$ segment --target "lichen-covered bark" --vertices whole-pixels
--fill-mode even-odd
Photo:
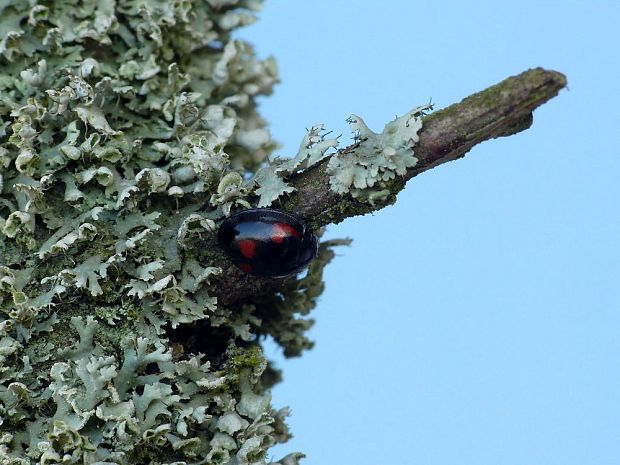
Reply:
[[[213,296],[213,279],[229,269],[213,239],[217,219],[245,204],[246,189],[237,182],[261,166],[274,145],[256,109],[255,97],[269,94],[278,77],[273,59],[258,60],[249,44],[231,37],[232,30],[254,21],[259,0],[203,0],[176,2],[153,0],[78,1],[14,0],[0,2],[0,463],[9,465],[50,464],[266,464],[270,446],[287,440],[286,409],[273,408],[268,387],[278,378],[262,353],[258,335],[271,333],[292,356],[311,345],[302,332],[312,323],[302,315],[312,308],[330,250],[324,250],[307,277],[288,283],[289,289],[270,301],[264,293],[255,301],[233,302]],[[295,465],[302,454],[292,453],[281,461]]]
[[[327,166],[329,159],[325,159],[296,176],[292,177],[290,183],[297,189],[282,202],[282,207],[305,218],[316,227],[340,222],[349,217],[365,214],[395,202],[397,193],[405,187],[407,181],[425,171],[462,157],[476,145],[489,139],[513,135],[530,127],[533,120],[532,111],[558,94],[567,84],[566,77],[559,72],[536,68],[507,79],[446,108],[435,112],[423,118],[423,126],[419,133],[420,140],[415,146],[416,165],[408,170],[405,176],[394,179],[390,184],[390,196],[382,203],[372,204],[358,200],[347,194],[341,195],[331,190]],[[274,285],[272,280],[250,277],[237,273],[218,287],[217,295],[227,299],[243,299],[255,294],[257,290]],[[352,151],[357,146],[353,145],[342,150],[342,152]]]
[[[308,316],[323,288],[322,271],[334,254],[331,248],[347,241],[324,241],[305,275],[276,279],[246,275],[230,264],[216,243],[217,224],[236,209],[272,205],[303,216],[314,229],[383,207],[419,172],[459,157],[482,140],[514,133],[531,124],[531,110],[556,94],[566,81],[559,73],[533,69],[422,120],[426,108],[417,108],[388,124],[383,133],[374,134],[359,117],[350,117],[358,142],[324,159],[337,140],[325,138],[320,125],[309,130],[296,157],[264,163],[274,145],[256,109],[255,97],[269,94],[278,77],[273,59],[258,60],[249,44],[231,38],[231,30],[253,21],[258,0],[203,0],[176,2],[120,0],[102,2],[14,0],[0,3],[0,463],[10,465],[86,463],[128,465],[156,464],[265,465],[270,446],[289,438],[285,420],[288,410],[273,408],[269,388],[278,378],[261,351],[261,336],[269,335],[292,357],[313,346],[304,333],[313,324]],[[275,463],[295,465],[302,454],[292,453]]]
[[[403,188],[406,181],[422,172],[463,156],[476,145],[489,139],[511,135],[526,129],[532,124],[532,111],[555,96],[567,83],[565,76],[559,72],[535,68],[509,78],[444,109],[435,112],[423,118],[423,126],[419,133],[420,139],[415,146],[415,155],[418,161],[400,181],[396,180],[391,190],[393,195]],[[304,217],[311,219],[318,226],[341,221],[348,217],[367,213],[385,206],[352,201],[349,195],[339,195],[329,189],[329,177],[325,171],[326,159],[320,164],[305,171],[291,181],[297,189],[286,202],[286,207]],[[343,150],[353,150],[353,146]]]

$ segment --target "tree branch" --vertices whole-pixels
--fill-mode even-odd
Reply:
[[[414,148],[418,162],[403,178],[395,180],[390,187],[391,195],[386,204],[393,203],[398,192],[404,188],[406,181],[429,169],[462,157],[475,145],[489,139],[513,135],[530,127],[533,120],[532,111],[558,94],[567,84],[566,77],[558,72],[535,68],[512,77],[424,118],[419,141]],[[384,207],[386,203],[374,206],[357,200],[348,195],[338,195],[330,189],[328,175],[326,171],[327,159],[296,176],[290,182],[297,189],[287,200],[282,202],[282,208],[305,218],[315,227],[339,222],[348,217],[367,213]],[[225,279],[218,280],[215,293],[223,304],[228,304],[272,290],[279,280],[246,276],[232,266],[225,269]],[[353,145],[342,150],[349,151],[355,149]]]
[[[395,195],[404,187],[405,182],[422,172],[442,164],[462,157],[475,145],[489,139],[512,135],[530,127],[533,120],[532,111],[558,94],[567,82],[565,76],[558,72],[535,68],[512,77],[424,118],[419,141],[414,148],[418,162],[403,179],[396,181],[392,187],[391,203],[395,202]],[[381,208],[386,205],[373,206],[355,200],[348,196],[341,196],[330,190],[325,161],[301,174],[291,182],[297,189],[283,207],[313,221],[314,227],[342,221],[347,217],[367,213]],[[343,150],[353,150],[354,145]]]

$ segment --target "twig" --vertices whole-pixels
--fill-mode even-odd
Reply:
[[[395,195],[404,187],[405,182],[422,172],[442,164],[462,157],[475,145],[489,139],[512,135],[530,127],[533,120],[532,111],[555,96],[567,83],[565,76],[558,72],[536,68],[507,79],[446,108],[424,118],[419,141],[414,148],[419,163],[391,187],[392,194],[391,203],[395,200]],[[284,208],[313,221],[316,227],[339,222],[348,217],[366,213],[381,208],[386,205],[373,206],[356,201],[349,196],[342,196],[330,191],[325,161],[299,175],[292,183],[298,189],[284,204]]]

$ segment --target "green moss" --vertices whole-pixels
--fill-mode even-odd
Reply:
[[[238,389],[241,379],[248,377],[256,379],[260,377],[267,366],[266,360],[263,354],[262,350],[258,344],[252,344],[246,347],[241,348],[233,344],[228,347],[225,364],[223,368],[227,375],[227,380],[231,388]]]

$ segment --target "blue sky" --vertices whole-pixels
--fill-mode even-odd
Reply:
[[[300,358],[286,361],[272,345],[268,351],[284,371],[284,381],[273,390],[273,404],[291,406],[292,441],[273,450],[276,457],[298,449],[308,454],[304,464],[505,465],[617,465],[620,461],[620,130],[620,1],[422,2],[401,0],[340,2],[267,0],[259,22],[239,34],[254,43],[260,56],[275,55],[283,82],[260,107],[285,155],[294,154],[307,126],[323,122],[348,144],[347,117],[352,113],[362,116],[370,127],[378,131],[391,119],[432,98],[438,109],[528,68],[540,66],[566,73],[570,88],[535,112],[533,127],[523,133],[478,145],[463,159],[422,174],[410,181],[395,205],[369,216],[354,218],[328,229],[327,237],[353,237],[354,243],[341,250],[326,272],[326,290],[313,314],[317,322],[311,333],[317,347]]]

